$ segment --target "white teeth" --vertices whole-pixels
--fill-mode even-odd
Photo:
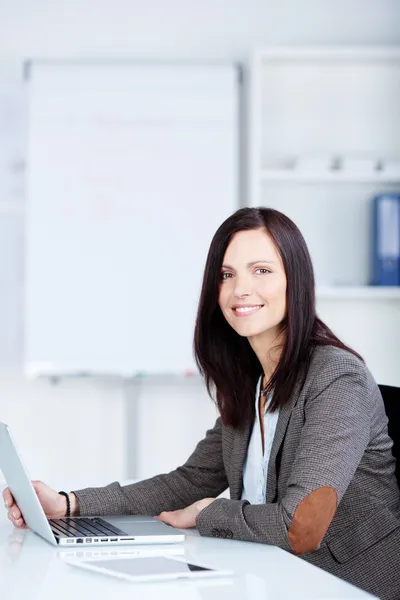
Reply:
[[[254,311],[256,309],[261,308],[261,305],[257,305],[259,306],[247,307],[235,308],[235,311],[242,313]]]

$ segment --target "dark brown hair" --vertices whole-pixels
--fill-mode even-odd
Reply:
[[[221,282],[221,268],[226,250],[233,236],[240,231],[262,229],[270,236],[281,256],[286,274],[287,284],[286,296],[287,314],[282,325],[285,332],[281,356],[267,388],[268,392],[274,390],[269,410],[274,411],[288,401],[299,378],[304,381],[315,345],[331,345],[349,351],[361,359],[357,353],[342,343],[316,315],[314,272],[309,252],[303,236],[297,227],[288,217],[276,210],[260,207],[240,209],[223,222],[212,239],[206,262],[194,336],[194,353],[199,370],[204,377],[209,394],[214,395],[223,423],[236,428],[254,420],[255,413],[254,400],[257,383],[262,373],[262,366],[247,339],[236,333],[225,319],[218,304],[219,289]]]

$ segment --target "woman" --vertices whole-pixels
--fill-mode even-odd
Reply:
[[[123,488],[115,482],[106,487],[80,490],[70,494],[72,514],[153,514],[166,523],[181,528],[196,525],[201,535],[232,538],[276,545],[386,600],[400,599],[400,497],[383,402],[377,386],[361,358],[342,343],[316,315],[313,268],[305,242],[295,223],[279,212],[264,208],[248,208],[237,211],[220,226],[212,241],[207,260],[197,318],[194,345],[197,362],[211,395],[215,394],[220,416],[182,468]],[[54,518],[66,515],[66,499],[43,484],[34,483],[46,515]],[[7,489],[4,495],[10,518],[16,526],[24,526],[20,512]],[[215,498],[229,486],[231,499]]]

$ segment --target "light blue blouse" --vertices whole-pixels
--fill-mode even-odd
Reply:
[[[277,422],[279,414],[279,409],[273,413],[267,412],[267,407],[271,399],[271,395],[267,400],[264,411],[264,455],[262,451],[262,439],[260,425],[259,402],[261,383],[261,376],[257,385],[255,400],[255,414],[256,414],[243,471],[243,483],[242,500],[246,499],[252,504],[262,504],[266,502],[266,494],[268,467],[271,450]]]

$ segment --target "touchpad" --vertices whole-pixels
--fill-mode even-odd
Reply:
[[[157,535],[170,535],[174,533],[178,534],[179,532],[173,528],[166,525],[165,524],[155,520],[142,522],[138,521],[124,519],[124,520],[113,519],[112,522],[114,526],[130,535],[136,536]]]
[[[155,520],[154,516],[134,515],[117,515],[119,516],[112,515],[108,515],[101,518],[114,524],[118,521],[120,523],[147,522],[154,522]]]

